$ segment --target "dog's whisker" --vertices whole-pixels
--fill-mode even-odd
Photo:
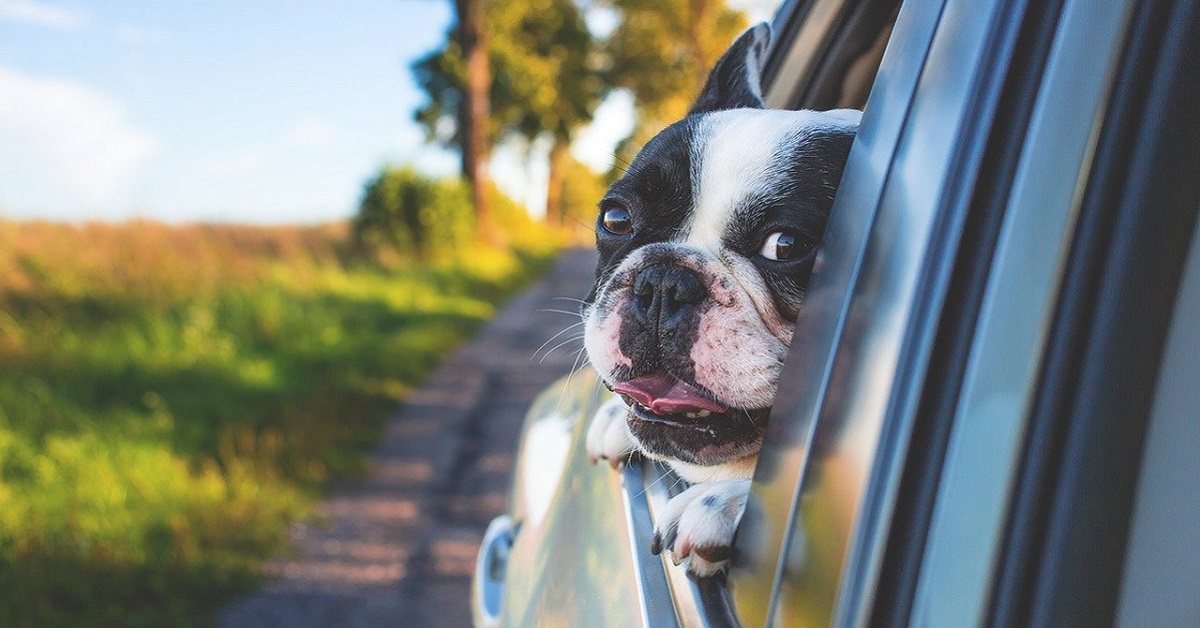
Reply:
[[[535,350],[531,356],[530,361],[537,357],[538,353],[549,344],[557,338],[571,330],[585,324],[584,320],[566,327],[551,337]]]
[[[590,224],[583,221],[573,216],[567,217],[572,221],[586,228],[596,234],[596,228],[594,224]]]
[[[564,383],[558,399],[556,402],[554,413],[557,414],[561,406],[564,397],[576,372],[580,369],[584,368],[590,362],[585,358],[582,364],[579,363],[580,357],[584,355],[584,350],[577,353],[571,369],[568,374]]]
[[[537,310],[538,312],[555,313],[567,315],[575,317],[579,317],[582,315],[578,312],[574,312],[556,309],[551,309],[547,308]]]
[[[589,303],[582,299],[564,296],[560,296],[558,297],[554,297],[550,300],[561,300],[574,302],[586,305]]]
[[[669,487],[667,489],[668,494],[677,486],[684,481],[683,476],[678,476],[676,481]]]
[[[642,495],[656,484],[661,481],[665,478],[671,473],[671,469],[667,469],[655,480],[649,484],[645,485],[642,490],[637,493],[632,499],[636,499]]]
[[[539,364],[543,362],[555,351],[573,342],[583,340],[585,336],[582,334],[578,334],[567,339],[546,352],[545,353],[539,362]]]

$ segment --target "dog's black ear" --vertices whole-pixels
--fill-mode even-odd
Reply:
[[[760,73],[771,37],[770,26],[764,21],[744,32],[718,61],[708,77],[705,85],[689,113],[695,113],[740,108],[763,108]]]

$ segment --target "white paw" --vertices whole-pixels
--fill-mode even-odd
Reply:
[[[733,538],[746,504],[750,488],[750,479],[736,479],[695,484],[670,500],[656,522],[656,529],[651,551],[657,554],[668,550],[676,566],[687,561],[686,569],[690,576],[707,577],[715,575],[723,569],[731,557]]]
[[[589,424],[586,439],[586,447],[590,462],[594,464],[600,459],[607,459],[611,467],[616,468],[639,449],[629,431],[626,419],[628,409],[619,396],[614,396],[601,406]]]

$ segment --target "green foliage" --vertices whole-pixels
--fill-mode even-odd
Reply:
[[[606,88],[597,46],[587,27],[580,7],[572,0],[525,0],[509,2],[486,2],[483,17],[487,34],[487,51],[491,75],[489,90],[490,118],[486,122],[492,146],[510,138],[521,138],[528,144],[541,135],[549,134],[558,150],[565,151],[577,129],[591,121],[594,110]],[[448,34],[444,45],[413,64],[414,76],[430,100],[415,112],[415,118],[426,128],[428,139],[463,150],[462,120],[466,110],[467,65],[458,41],[458,24]],[[548,216],[554,223],[566,215],[561,205],[563,179],[552,160],[548,189]]]
[[[708,73],[736,36],[748,26],[744,14],[729,8],[724,0],[664,0],[653,2],[641,0],[611,0],[611,5],[622,15],[619,24],[604,46],[610,59],[609,79],[614,85],[632,90],[642,123],[657,126],[672,122],[684,116],[703,85]]]
[[[494,144],[508,133],[531,139],[544,132],[567,139],[576,128],[588,123],[605,87],[595,45],[578,6],[571,0],[523,0],[511,2],[488,2],[484,17],[488,34],[488,55],[492,73],[492,82],[489,93],[491,116],[488,130]],[[458,119],[466,80],[466,66],[457,40],[455,27],[448,33],[444,45],[414,63],[413,72],[418,84],[430,99],[415,114],[415,119],[425,127],[429,138],[451,147],[460,147]]]
[[[619,144],[616,152],[619,162],[628,163],[640,148],[665,126],[684,117],[702,87],[711,68],[740,32],[748,26],[745,14],[728,7],[725,0],[664,0],[652,2],[641,0],[610,0],[621,17],[619,25],[604,44],[609,66],[605,78],[612,86],[627,89],[634,95],[637,123],[631,136]],[[608,177],[616,178],[615,167]]]
[[[217,603],[256,584],[263,559],[287,548],[286,524],[299,518],[329,479],[358,472],[387,415],[431,367],[493,312],[495,305],[542,268],[545,255],[470,249],[471,255],[431,265],[398,264],[388,269],[349,260],[345,230],[325,228],[168,227],[151,223],[85,226],[0,222],[0,626],[206,625]]]
[[[595,50],[595,43],[585,24],[581,11],[573,0],[527,0],[523,2],[495,2],[489,5],[488,20],[491,26],[490,57],[493,61],[493,80],[496,86],[494,91],[505,97],[493,101],[493,111],[502,129],[511,130],[531,140],[543,132],[568,141],[576,129],[590,122],[605,86],[598,69],[599,59]]]
[[[465,254],[479,242],[470,192],[465,182],[457,178],[431,178],[410,167],[385,166],[366,184],[358,212],[351,223],[357,249],[378,262],[396,258],[402,261],[448,261]],[[502,239],[521,248],[545,253],[557,247],[560,238],[545,227],[532,221],[523,207],[493,187],[489,192],[496,227],[504,231]]]
[[[474,238],[474,220],[469,192],[461,182],[449,179],[437,180],[425,176],[407,167],[383,167],[377,175],[366,183],[358,212],[353,221],[353,232],[360,247],[372,252],[390,248],[413,259],[426,259],[435,253],[456,250]]]

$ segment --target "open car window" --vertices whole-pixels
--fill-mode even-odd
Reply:
[[[857,3],[838,0],[823,0],[815,2],[793,2],[783,5],[773,24],[773,43],[764,68],[764,82],[770,86],[764,94],[768,106],[797,109],[864,108],[898,15],[900,0],[873,0]],[[639,538],[650,541],[655,515],[666,507],[668,500],[686,487],[664,464],[645,462],[625,469],[623,481],[626,487],[636,487],[628,502],[630,532],[637,571],[644,590],[669,592],[669,603],[665,609],[662,600],[643,599],[644,614],[653,626],[677,621],[684,625],[756,625],[755,617],[742,615],[724,582],[713,580],[696,581],[688,578],[682,568],[672,568],[662,559],[638,548]],[[895,90],[886,84],[880,97],[889,104],[880,109],[898,112],[876,130],[877,138],[897,134],[911,89]],[[738,592],[753,596],[770,594],[771,587],[744,579],[740,580]],[[774,485],[786,492],[793,479],[782,479]],[[899,56],[908,58],[912,50],[902,42]],[[788,516],[774,519],[781,526],[788,525]],[[785,372],[780,388],[791,386]],[[861,219],[868,218],[861,212],[853,213]],[[909,70],[915,78],[916,63]]]

